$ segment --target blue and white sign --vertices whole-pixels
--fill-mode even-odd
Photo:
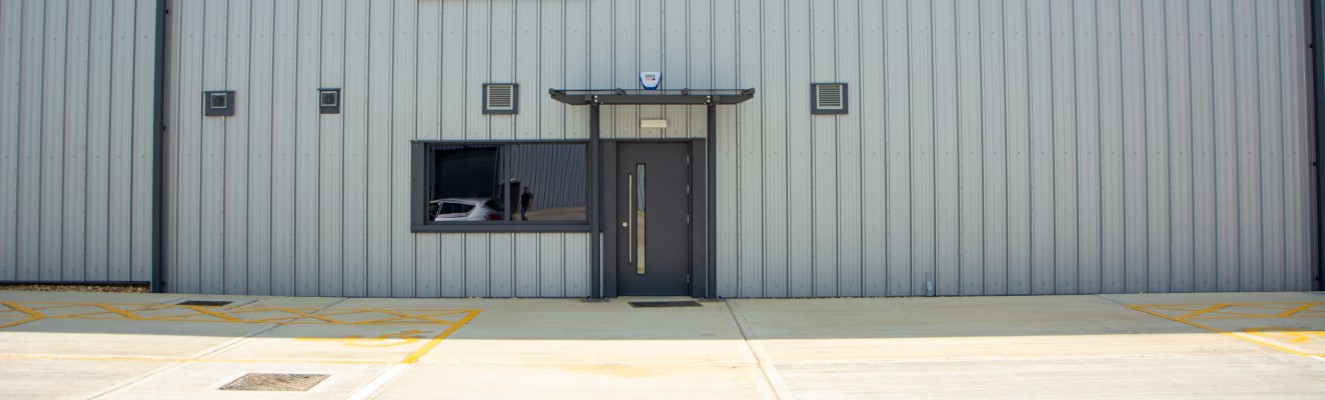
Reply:
[[[662,76],[660,72],[642,72],[640,75],[640,82],[645,90],[656,90],[661,82]]]

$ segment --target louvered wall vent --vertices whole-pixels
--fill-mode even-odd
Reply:
[[[484,103],[483,114],[516,114],[518,110],[518,84],[510,83],[490,83],[483,85],[484,93]]]
[[[812,114],[847,114],[848,109],[847,104],[848,95],[846,83],[814,83],[811,89]]]

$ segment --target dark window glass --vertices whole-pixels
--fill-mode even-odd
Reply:
[[[427,217],[431,223],[442,223],[468,221],[506,221],[517,224],[525,221],[580,222],[586,221],[586,145],[581,143],[522,143],[518,144],[433,144],[429,146],[431,172],[427,190],[428,196]]]
[[[511,144],[511,170],[509,175],[512,183],[513,218],[523,221],[586,221],[586,146],[582,144]]]

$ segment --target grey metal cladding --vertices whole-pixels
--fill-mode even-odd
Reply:
[[[169,15],[166,268],[171,291],[244,294],[576,297],[588,294],[589,235],[585,233],[410,233],[410,140],[586,140],[589,111],[550,100],[546,88],[634,88],[641,70],[665,74],[664,89],[756,87],[758,97],[720,110],[711,129],[698,106],[603,106],[603,136],[617,140],[713,137],[716,294],[727,297],[902,296],[924,294],[927,273],[939,295],[977,295],[1286,290],[1310,290],[1316,251],[1309,88],[1303,50],[1308,30],[1300,1],[885,0],[881,1],[773,0],[635,2],[608,0],[541,2],[375,1],[179,0]],[[146,280],[150,259],[150,216],[153,0],[117,2],[0,2],[0,85],[0,126],[18,135],[0,135],[0,194],[0,252],[0,280]],[[814,82],[849,82],[851,114],[826,119],[804,112]],[[519,115],[484,115],[481,84],[520,81]],[[199,92],[224,87],[245,95],[232,118],[204,118]],[[322,115],[310,93],[321,87],[343,87],[342,114]],[[51,205],[98,196],[109,199],[104,213]],[[669,119],[667,129],[641,129],[643,119]],[[206,34],[224,25],[227,35]]]
[[[0,133],[0,215],[0,281],[149,282],[154,257],[152,244],[154,104],[155,1],[83,2],[54,1],[0,2]],[[191,88],[186,96],[196,102],[203,87]],[[188,113],[200,116],[198,107],[190,107]]]

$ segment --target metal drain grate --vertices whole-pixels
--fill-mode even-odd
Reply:
[[[699,307],[703,306],[699,302],[693,301],[654,301],[650,302],[629,302],[628,304],[635,308],[649,308],[672,307]]]
[[[220,390],[257,391],[307,391],[330,376],[323,374],[284,374],[262,373],[250,373],[221,387]]]
[[[229,305],[235,302],[231,301],[221,301],[199,300],[188,300],[176,304],[176,305],[189,306],[219,307]]]

